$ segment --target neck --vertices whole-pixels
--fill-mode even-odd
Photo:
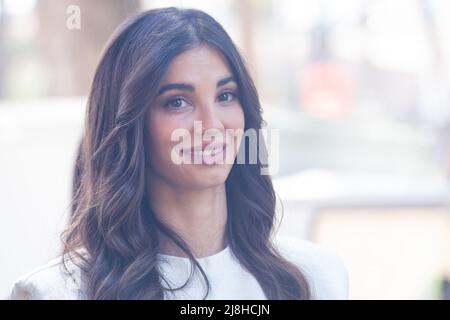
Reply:
[[[192,190],[183,188],[175,187],[156,177],[152,177],[149,182],[149,195],[150,205],[157,218],[164,223],[184,239],[190,247],[195,257],[199,258],[212,255],[224,249],[227,244],[225,235],[225,231],[227,220],[227,208],[225,184],[222,184],[204,189]],[[161,246],[161,253],[177,256],[181,256],[185,257],[186,255],[172,240],[159,233],[159,238]]]

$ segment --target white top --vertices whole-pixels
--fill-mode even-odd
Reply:
[[[348,275],[347,270],[340,258],[333,252],[317,244],[307,241],[294,238],[281,238],[274,243],[283,256],[301,268],[309,283],[313,299],[348,299]],[[252,300],[267,299],[261,287],[253,275],[244,269],[234,256],[230,247],[227,247],[218,253],[205,257],[197,259],[205,272],[210,283],[210,292],[207,299],[239,300],[246,299]],[[82,285],[63,268],[60,257],[16,279],[10,294],[10,299],[84,299]],[[187,258],[158,254],[160,259],[159,268],[169,283],[163,283],[163,286],[179,287],[185,283],[191,271],[190,262]],[[196,268],[192,279],[184,289],[165,293],[165,299],[203,299],[206,289],[202,274]],[[73,274],[78,271],[69,267],[69,271]]]

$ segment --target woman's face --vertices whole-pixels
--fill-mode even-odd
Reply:
[[[210,187],[224,183],[230,171],[241,140],[237,132],[244,130],[244,114],[238,98],[238,88],[225,58],[215,49],[205,44],[183,52],[174,58],[170,64],[164,76],[156,99],[152,102],[147,114],[148,154],[153,175],[176,187],[200,189]]]

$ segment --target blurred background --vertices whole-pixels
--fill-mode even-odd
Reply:
[[[284,207],[279,234],[311,240],[329,247],[341,257],[350,272],[350,299],[450,299],[450,8],[450,2],[445,0],[225,0],[217,1],[95,0],[0,0],[0,243],[0,297],[6,297],[15,278],[58,255],[59,235],[69,215],[71,178],[76,149],[81,135],[86,97],[101,50],[114,29],[129,16],[146,9],[168,6],[192,7],[204,10],[218,20],[230,34],[244,56],[258,88],[268,126],[280,129],[279,170],[274,177],[274,185]]]

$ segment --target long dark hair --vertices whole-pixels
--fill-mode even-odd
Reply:
[[[201,272],[207,284],[206,298],[210,289],[210,285],[206,275],[192,253],[187,243],[166,225],[158,220],[148,204],[146,179],[145,124],[144,116],[149,101],[153,101],[165,71],[173,58],[185,50],[204,44],[212,46],[221,52],[228,61],[239,88],[239,99],[244,112],[245,129],[260,129],[263,123],[258,94],[241,56],[229,36],[217,21],[202,11],[191,9],[165,8],[143,12],[120,26],[107,45],[95,73],[88,101],[84,134],[77,159],[74,178],[72,214],[69,227],[61,234],[64,243],[63,256],[68,254],[82,271],[88,299],[164,299],[164,278],[157,269],[157,255],[159,248],[158,232],[167,236],[186,253],[190,260]],[[310,290],[304,274],[293,264],[280,255],[272,242],[274,231],[276,196],[269,176],[261,174],[262,162],[258,159],[257,164],[234,164],[226,181],[228,213],[226,235],[230,248],[243,267],[253,274],[263,289],[268,299],[310,299]]]

